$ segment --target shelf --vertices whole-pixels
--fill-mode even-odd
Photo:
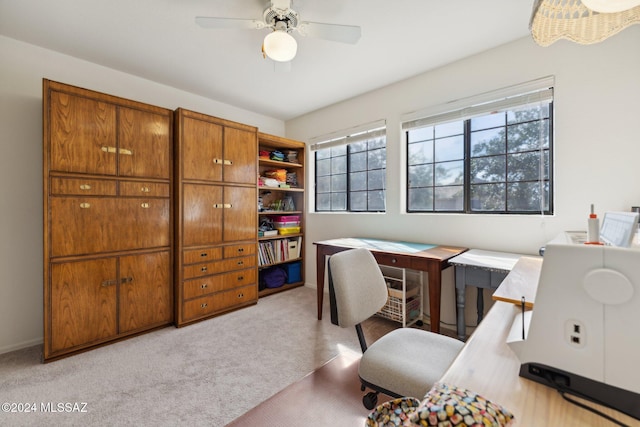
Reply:
[[[295,187],[283,188],[279,187],[275,187],[259,186],[258,189],[260,191],[270,191],[291,192],[305,192],[304,188]]]
[[[259,211],[258,214],[261,215],[285,215],[302,214],[302,211],[297,210],[293,211],[285,211],[270,210],[266,211]]]
[[[282,239],[286,238],[299,237],[303,236],[303,233],[296,233],[298,234],[282,235],[278,234],[278,235],[271,236],[267,236],[259,237],[258,240],[261,241],[273,240]]]
[[[276,288],[267,288],[263,290],[260,290],[258,294],[259,298],[278,293],[294,288],[299,287],[304,285],[304,283],[302,282],[296,282],[289,284],[285,284],[280,287]]]
[[[267,268],[275,266],[289,263],[298,261],[302,261],[302,257],[297,257],[299,258],[294,258],[288,259],[284,261],[276,262],[270,264],[260,265],[259,264],[258,268],[261,269]]]
[[[302,164],[284,161],[272,160],[271,159],[259,158],[259,162],[261,165],[277,167],[286,168],[302,168],[303,166]]]

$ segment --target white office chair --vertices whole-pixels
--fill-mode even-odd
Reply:
[[[410,328],[399,328],[388,333],[367,347],[361,323],[379,311],[387,301],[388,292],[385,280],[373,255],[366,249],[361,248],[339,252],[329,258],[329,285],[332,323],[344,327],[355,326],[363,354],[359,366],[359,375],[362,385],[361,390],[365,391],[367,387],[373,390],[363,397],[363,404],[368,409],[372,409],[376,406],[378,393],[383,393],[393,397],[414,397],[421,400],[435,382],[439,380],[462,348],[463,343],[455,339],[420,329]]]

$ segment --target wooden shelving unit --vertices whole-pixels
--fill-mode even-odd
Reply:
[[[267,171],[275,169],[284,169],[289,174],[295,174],[295,180],[296,184],[286,188],[263,186],[258,185],[258,192],[264,209],[258,211],[258,224],[265,218],[276,218],[280,216],[299,216],[300,232],[296,233],[263,237],[258,237],[258,246],[260,251],[260,244],[266,242],[273,242],[285,239],[295,239],[298,246],[299,256],[288,258],[281,261],[259,262],[259,297],[262,297],[304,285],[304,234],[305,188],[304,184],[305,174],[305,144],[301,142],[258,132],[259,152],[270,152],[277,150],[285,154],[290,151],[295,152],[296,161],[286,161],[274,160],[259,156],[258,160],[260,177],[264,175]],[[293,269],[296,274],[299,269],[299,277],[292,281],[288,278],[286,283],[280,287],[272,288],[264,287],[262,279],[264,273],[269,267],[280,266],[286,269]],[[269,208],[285,198],[293,202],[294,208],[289,210]]]

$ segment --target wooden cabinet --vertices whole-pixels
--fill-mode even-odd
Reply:
[[[257,174],[257,128],[182,109],[175,111],[175,145],[176,161],[174,185],[176,197],[175,210],[176,260],[175,276],[176,296],[176,325],[181,326],[257,302],[257,258],[256,253],[257,219],[255,213],[257,198],[256,182]]]
[[[48,361],[148,330],[170,324],[173,319],[171,230],[172,111],[157,107],[51,81],[43,80],[44,294],[44,360]]]
[[[165,325],[172,320],[172,291],[170,287],[170,259],[169,250],[146,254],[51,263],[51,303],[50,307],[51,327],[51,338],[48,346],[52,354],[58,354],[71,349],[82,348],[88,343],[96,344],[112,340],[117,336],[143,331],[151,326]]]
[[[300,286],[304,284],[304,256],[305,168],[305,143],[263,133],[259,133],[259,172],[261,177],[258,188],[259,194],[259,223],[273,224],[275,228],[279,228],[278,219],[297,217],[299,230],[288,226],[278,230],[278,234],[269,236],[260,233],[258,249],[259,253],[259,296],[264,296]],[[287,273],[286,284],[271,289],[264,282],[264,275],[273,267],[283,267]],[[276,187],[274,182],[263,180],[275,171],[285,171],[285,180]],[[282,160],[272,154],[275,150],[285,156]]]

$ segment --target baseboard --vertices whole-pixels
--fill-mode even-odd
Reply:
[[[38,339],[29,340],[18,343],[0,347],[0,355],[2,354],[9,353],[15,351],[24,349],[30,347],[43,344],[43,338],[36,338]]]

